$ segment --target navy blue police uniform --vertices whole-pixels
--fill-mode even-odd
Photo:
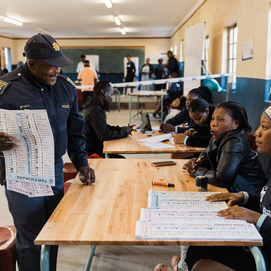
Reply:
[[[77,95],[74,83],[63,75],[59,74],[55,84],[51,86],[42,85],[33,78],[28,70],[27,64],[26,64],[3,76],[0,81],[0,108],[10,110],[23,110],[46,109],[54,137],[55,157],[55,186],[52,188],[55,196],[39,197],[32,198],[6,189],[6,196],[8,201],[9,209],[13,217],[15,226],[17,230],[16,244],[20,271],[36,271],[40,270],[40,246],[34,245],[34,241],[40,231],[60,201],[63,196],[63,189],[64,185],[63,176],[63,164],[62,157],[67,150],[69,156],[78,171],[83,166],[88,166],[87,158],[88,154],[85,150],[85,144],[86,140],[83,134],[84,122],[82,115],[78,111]],[[50,271],[56,270],[57,246],[52,246],[50,253]]]

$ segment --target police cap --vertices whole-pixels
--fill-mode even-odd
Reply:
[[[68,65],[73,64],[73,62],[63,54],[62,50],[58,44],[52,36],[44,34],[38,33],[39,34],[35,35],[28,40],[24,48],[25,53],[23,55],[27,57],[29,59],[40,59],[52,66],[59,67],[67,66]]]

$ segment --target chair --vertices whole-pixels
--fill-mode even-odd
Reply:
[[[202,85],[208,87],[211,92],[214,93],[212,92],[217,92],[218,90],[218,92],[222,91],[222,89],[217,81],[214,79],[206,78],[208,79],[204,79]]]
[[[0,227],[0,271],[16,271],[17,252],[16,251],[16,228],[13,226],[8,226],[4,227]]]
[[[81,103],[79,104],[83,103],[84,103],[84,102],[81,89],[77,89],[77,95],[78,103]]]
[[[78,106],[80,112],[83,108],[82,105],[84,102],[82,93],[81,89],[76,89],[77,91]]]
[[[63,173],[64,181],[64,194],[66,194],[66,193],[69,188],[71,184],[71,183],[66,182],[69,181],[67,180],[74,179],[76,177],[77,173],[78,173],[73,164],[74,163],[72,163],[68,162],[64,163]]]
[[[254,134],[248,133],[248,139],[250,146],[253,151],[256,151],[257,147],[255,139],[256,137]]]

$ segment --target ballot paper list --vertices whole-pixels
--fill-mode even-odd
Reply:
[[[217,215],[217,211],[228,208],[226,202],[210,202],[204,199],[215,192],[181,192],[159,191],[149,190],[148,195],[148,209],[141,209],[140,220],[136,222],[136,231],[135,235],[136,239],[167,239],[190,240],[247,240],[262,241],[262,238],[253,224],[250,224],[243,220],[226,219]]]
[[[48,191],[48,186],[55,186],[54,161],[54,142],[53,135],[48,118],[46,110],[6,110],[0,109],[0,131],[8,134],[16,145],[13,149],[4,152],[6,171],[6,178],[11,190],[22,190],[23,187],[25,192],[30,191],[29,196],[37,195],[37,192]],[[35,187],[30,185],[28,186],[16,183],[14,182],[28,182],[37,185],[48,185],[43,188],[39,186]]]

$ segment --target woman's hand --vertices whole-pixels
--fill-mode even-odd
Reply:
[[[174,140],[174,143],[177,144],[183,144],[186,137],[184,134],[180,133],[176,134],[173,134],[172,136]]]
[[[191,174],[195,172],[195,167],[196,169],[197,164],[196,162],[197,158],[193,158],[191,159],[184,165],[183,169],[187,169],[187,171],[190,175]]]
[[[167,123],[162,123],[160,127],[160,129],[164,131],[166,133],[175,132],[175,126],[172,125]]]
[[[246,208],[240,207],[230,207],[232,208],[225,209],[217,212],[218,216],[224,217],[226,219],[236,219],[245,220],[250,223],[256,224],[261,215],[261,214],[254,211],[252,211]]]
[[[241,193],[220,193],[211,195],[206,197],[206,200],[208,200],[211,202],[221,201],[225,201],[230,205],[228,206],[232,206],[240,204],[244,201],[245,195],[244,197],[244,193],[240,192]]]

